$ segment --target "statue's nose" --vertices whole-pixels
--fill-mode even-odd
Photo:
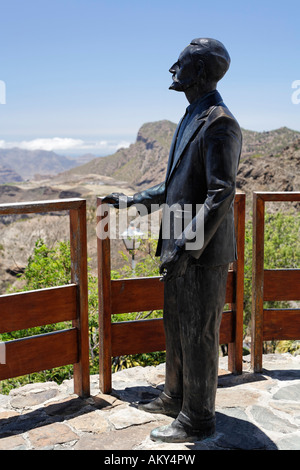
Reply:
[[[170,73],[175,73],[176,69],[176,63],[172,65],[169,70]]]

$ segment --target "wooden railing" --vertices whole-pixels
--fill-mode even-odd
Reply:
[[[263,301],[291,301],[300,300],[300,269],[290,269],[264,270],[264,247],[265,203],[269,201],[280,201],[284,202],[293,201],[300,201],[300,192],[253,192],[253,263],[252,286],[252,316],[251,325],[252,329],[251,350],[251,355],[252,367],[255,372],[262,372],[263,341],[278,340],[289,340],[300,339],[300,309],[264,309]]]
[[[111,369],[111,357],[165,350],[165,339],[162,319],[143,320],[111,323],[111,315],[116,314],[161,309],[163,308],[164,294],[164,284],[157,277],[111,280],[111,264],[110,239],[97,237],[98,257],[99,305],[99,366],[100,388],[103,393],[110,393],[112,388]],[[228,274],[226,301],[230,306],[230,310],[223,313],[220,331],[220,344],[228,344],[228,366],[231,371],[238,374],[242,372],[243,313],[244,271],[244,242],[245,220],[245,196],[242,192],[235,197],[235,219],[237,239],[238,260],[233,264],[233,268]],[[109,223],[109,208],[107,213],[98,210],[97,224],[105,218],[105,222]],[[102,199],[98,197],[97,202],[98,208],[102,203]]]
[[[90,395],[89,364],[88,307],[87,298],[87,250],[86,227],[86,201],[81,199],[65,199],[56,201],[47,201],[10,204],[0,204],[0,216],[18,214],[39,213],[68,210],[70,219],[71,275],[71,284],[63,286],[0,296],[0,334],[29,328],[66,321],[72,321],[72,328],[5,342],[5,364],[0,364],[0,380],[2,380],[69,364],[74,364],[74,392],[80,396],[86,396]]]

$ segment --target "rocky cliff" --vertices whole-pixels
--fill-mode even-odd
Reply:
[[[176,126],[173,122],[165,120],[156,122],[144,124],[138,132],[136,142],[127,148],[119,149],[115,154],[105,157],[99,157],[81,166],[74,168],[69,171],[62,174],[62,179],[67,175],[72,178],[89,174],[95,174],[109,176],[117,180],[125,181],[130,185],[136,187],[146,186],[163,180],[165,172],[171,142]]]

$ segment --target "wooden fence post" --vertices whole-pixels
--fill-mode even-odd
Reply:
[[[244,254],[245,232],[245,194],[240,192],[237,196],[237,201],[235,209],[235,220],[237,243],[237,261],[235,261],[233,267],[235,278],[234,277],[235,287],[235,303],[233,303],[231,308],[235,313],[235,326],[234,324],[235,332],[234,336],[235,340],[234,343],[228,343],[228,369],[235,374],[242,374],[242,362],[243,340],[243,313],[244,291]]]
[[[252,314],[251,327],[252,331],[251,352],[251,365],[254,372],[261,372],[262,368],[263,338],[263,294],[264,272],[264,200],[255,191],[253,194],[253,237],[252,272]]]
[[[97,240],[98,262],[98,288],[101,295],[99,295],[99,374],[100,388],[103,393],[110,393],[112,389],[111,366],[112,353],[111,352],[111,316],[112,312],[111,305],[111,263],[110,252],[109,223],[110,217],[108,205],[102,203],[101,198],[97,198]]]
[[[87,258],[86,204],[86,201],[82,201],[80,208],[70,210],[70,239],[71,261],[71,282],[77,283],[77,319],[73,321],[73,326],[78,329],[78,347],[79,359],[78,363],[74,364],[74,392],[80,396],[90,396],[89,363],[89,339],[88,316]]]

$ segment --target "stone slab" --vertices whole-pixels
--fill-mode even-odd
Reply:
[[[76,440],[78,440],[78,435],[73,432],[67,425],[60,423],[51,424],[33,429],[28,432],[28,439],[30,442],[32,447],[36,449],[47,448],[60,444]]]
[[[119,407],[111,412],[108,416],[109,421],[117,430],[129,427],[148,423],[156,420],[152,414],[142,411],[130,406],[124,407]]]
[[[27,447],[25,439],[20,435],[14,435],[0,439],[0,449],[1,451],[10,450],[25,450],[29,447]]]
[[[90,413],[84,414],[68,420],[68,426],[69,426],[76,431],[87,432],[92,433],[96,435],[101,434],[109,430],[110,427],[107,418],[99,412],[95,411]]]

